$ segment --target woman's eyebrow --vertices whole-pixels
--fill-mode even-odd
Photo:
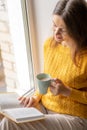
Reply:
[[[54,25],[55,24],[57,26],[54,21],[52,21]]]
[[[54,21],[53,19],[52,21],[55,26],[58,26]],[[65,29],[65,26],[64,28],[62,24],[60,27],[61,28]]]

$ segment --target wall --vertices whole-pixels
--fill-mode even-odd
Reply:
[[[30,35],[34,35],[31,37],[33,38],[32,43],[32,45],[33,43],[35,47],[36,45],[36,50],[38,50],[36,54],[35,55],[36,64],[37,72],[38,73],[43,71],[43,44],[46,38],[52,34],[52,12],[58,0],[38,0],[38,3],[37,0],[30,0],[31,8],[32,12],[31,10],[32,15],[31,13],[33,20],[33,22],[31,18],[30,20],[32,21],[31,27],[32,26],[31,28],[33,28],[32,34]]]

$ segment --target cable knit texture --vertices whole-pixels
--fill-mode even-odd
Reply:
[[[83,118],[87,118],[87,53],[86,51],[82,51],[84,52],[80,57],[78,64],[79,64],[78,67],[74,64],[72,60],[70,51],[69,47],[64,46],[60,44],[57,45],[59,46],[53,47],[50,46],[51,42],[55,42],[51,40],[53,39],[52,38],[48,38],[50,39],[47,39],[44,45],[44,72],[49,74],[53,77],[51,78],[57,78],[62,80],[64,84],[72,89],[70,96],[66,97],[67,96],[59,95],[55,96],[51,93],[49,89],[48,88],[48,93],[44,95],[43,94],[41,99],[44,106],[50,110],[60,113],[68,114],[81,117]],[[40,95],[38,94],[37,94],[38,96]]]

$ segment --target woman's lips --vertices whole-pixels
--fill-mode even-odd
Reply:
[[[62,36],[55,35],[54,38],[55,36],[55,40],[59,42],[63,40]]]

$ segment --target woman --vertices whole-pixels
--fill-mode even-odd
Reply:
[[[47,113],[45,119],[43,120],[29,123],[25,123],[21,124],[18,125],[11,121],[6,118],[4,118],[1,122],[0,126],[0,130],[31,130],[79,130],[86,130],[87,128],[87,3],[83,0],[60,0],[57,4],[53,12],[53,37],[47,39],[44,45],[44,72],[49,74],[54,78],[55,78],[48,90],[47,94],[43,95],[42,95],[37,91],[32,97],[28,98],[20,97],[19,99],[22,104],[26,107],[37,106],[40,101],[42,105],[42,107],[40,108],[44,109],[45,113]]]

